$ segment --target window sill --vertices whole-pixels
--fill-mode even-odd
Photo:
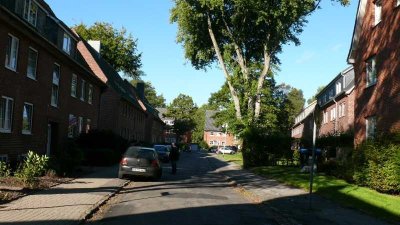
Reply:
[[[378,21],[380,22],[374,23],[373,28],[376,28],[382,21],[383,20]]]
[[[24,135],[32,135],[32,132],[30,131],[22,131],[21,133]]]
[[[36,81],[38,80],[34,77],[27,75],[27,79],[28,78],[34,81]]]
[[[57,109],[58,109],[58,105],[51,104],[51,106]]]
[[[0,133],[2,133],[11,134],[11,130],[8,130],[0,129]]]
[[[10,66],[5,66],[5,68],[12,71],[17,73],[17,72],[16,68],[8,67]]]

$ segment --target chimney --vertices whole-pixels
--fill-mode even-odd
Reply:
[[[96,50],[99,55],[100,55],[100,50],[101,44],[99,40],[89,40],[88,43],[94,50]]]
[[[139,99],[144,99],[144,92],[145,86],[144,82],[140,81],[136,84],[136,90],[137,88],[138,96],[141,98]]]

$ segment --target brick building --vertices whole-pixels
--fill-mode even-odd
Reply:
[[[107,86],[101,96],[99,118],[99,129],[106,130],[110,130],[128,140],[138,142],[146,142],[146,116],[147,118],[146,108],[143,102],[139,100],[132,89],[133,88],[129,82],[124,81],[113,67],[104,60],[99,54],[100,46],[99,42],[90,42],[80,41],[78,44],[78,49],[94,74]],[[94,49],[91,44],[95,47]]]
[[[340,73],[320,92],[316,95],[318,107],[320,112],[318,126],[318,136],[323,136],[343,133],[348,131],[352,132],[354,125],[354,71],[351,66]]]
[[[205,121],[204,135],[204,139],[203,140],[210,146],[237,146],[239,142],[235,139],[234,135],[228,132],[223,128],[221,127],[217,127],[215,124],[214,118],[213,118],[217,112],[217,111],[210,110],[206,110]]]
[[[103,85],[100,81],[89,69],[76,49],[76,45],[79,39],[63,22],[59,20],[46,3],[41,0],[0,0],[0,62],[5,64],[0,67],[0,159],[14,162],[29,150],[44,154],[52,155],[61,150],[68,139],[97,126],[100,94]]]
[[[295,119],[295,122],[292,128],[291,137],[295,139],[295,141],[293,144],[293,148],[298,149],[300,148],[300,145],[303,140],[303,145],[308,145],[313,142],[312,141],[314,116],[315,109],[318,101],[314,101],[302,110],[299,114]],[[302,146],[305,147],[312,147],[310,146]]]
[[[355,144],[358,145],[368,138],[373,137],[378,133],[394,132],[400,130],[400,31],[400,0],[387,1],[381,0],[360,0],[359,3],[351,45],[347,61],[354,66],[355,76]]]

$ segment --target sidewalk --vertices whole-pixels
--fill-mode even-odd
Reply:
[[[73,180],[67,183],[55,186],[50,189],[31,195],[26,196],[22,198],[4,205],[0,205],[0,224],[21,225],[65,225],[78,224],[99,205],[106,200],[127,182],[117,178],[117,167],[106,167],[104,168],[97,168],[94,172],[89,174],[84,177]]]
[[[388,223],[379,220],[354,209],[342,207],[335,203],[324,198],[314,194],[312,198],[312,210],[309,209],[309,198],[308,194],[305,190],[288,186],[280,183],[275,180],[262,177],[243,169],[238,165],[233,163],[225,162],[215,156],[209,156],[219,160],[212,160],[217,171],[223,174],[236,185],[244,190],[245,194],[257,202],[262,203],[268,208],[278,214],[285,221],[281,224],[288,224],[292,225],[297,224],[317,225],[321,224],[326,225],[387,225]]]

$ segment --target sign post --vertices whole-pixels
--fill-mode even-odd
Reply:
[[[313,186],[314,170],[315,160],[316,142],[316,124],[315,113],[314,111],[313,120],[313,137],[312,154],[312,164],[310,170],[310,179],[309,196],[309,207],[311,210],[312,206],[312,196]]]

